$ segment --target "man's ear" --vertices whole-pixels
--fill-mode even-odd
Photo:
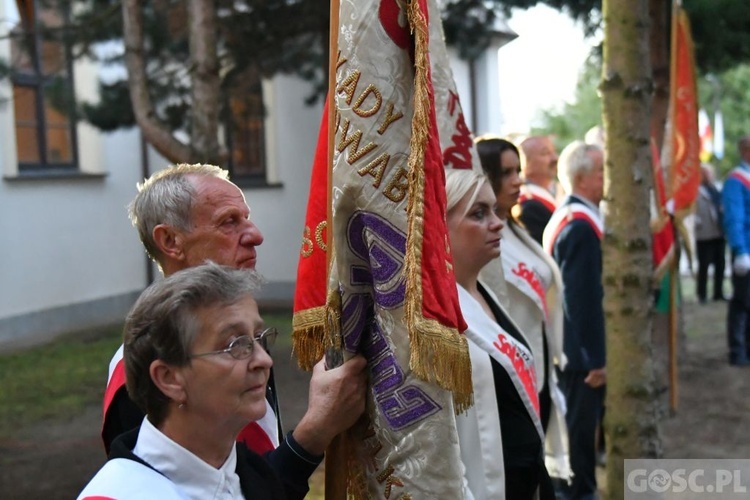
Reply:
[[[161,392],[170,399],[179,403],[187,401],[187,396],[184,377],[181,368],[166,363],[160,359],[156,359],[151,364],[149,368],[150,376],[154,383]]]
[[[180,260],[184,258],[184,253],[182,247],[182,238],[179,232],[174,229],[173,227],[166,224],[159,224],[153,228],[153,238],[157,246],[162,254],[169,259]]]

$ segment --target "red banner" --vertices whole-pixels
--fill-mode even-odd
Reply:
[[[327,203],[328,181],[328,114],[329,103],[327,98],[322,115],[318,141],[313,162],[309,196],[300,252],[295,290],[293,323],[295,355],[301,368],[310,370],[323,354],[323,343],[327,280]]]
[[[652,252],[654,267],[654,272],[657,282],[661,279],[669,268],[674,256],[674,230],[672,222],[666,208],[666,197],[663,173],[661,165],[659,152],[654,139],[651,138],[651,147],[654,185],[653,192],[653,202],[654,216],[651,221],[652,237]]]
[[[669,171],[671,197],[674,202],[674,214],[679,219],[686,215],[696,200],[700,179],[700,141],[698,129],[698,105],[695,78],[695,67],[693,57],[693,46],[688,16],[682,8],[677,7],[673,17],[672,30],[670,111],[671,133],[669,138],[672,156]]]

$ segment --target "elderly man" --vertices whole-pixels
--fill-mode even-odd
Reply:
[[[179,164],[156,173],[139,185],[139,192],[129,207],[130,217],[149,256],[158,264],[164,275],[168,276],[180,270],[199,265],[209,260],[218,264],[241,268],[254,269],[257,261],[256,247],[263,242],[263,235],[250,219],[250,210],[240,189],[228,180],[228,172],[215,166]],[[352,413],[360,415],[364,409],[365,387],[365,359],[359,355],[333,370],[314,370],[310,384],[310,400],[308,409],[296,428],[286,437],[313,456],[321,455],[329,443],[322,437],[331,433],[323,429],[346,430]],[[144,416],[130,400],[125,389],[121,348],[110,363],[110,379],[105,393],[103,435],[106,449],[116,436],[139,425]],[[239,440],[258,453],[272,451],[279,445],[280,439],[274,409],[268,405],[266,416],[256,423],[249,424],[239,436]]]
[[[595,472],[596,459],[595,440],[597,426],[601,418],[606,372],[605,326],[603,308],[602,263],[601,237],[603,232],[603,224],[598,207],[603,195],[603,152],[599,147],[576,141],[565,148],[561,155],[559,177],[569,195],[552,216],[544,232],[544,247],[553,257],[560,267],[563,281],[564,323],[563,349],[568,362],[561,374],[560,384],[567,401],[566,422],[568,426],[570,459],[573,476],[572,483],[565,488],[569,498],[582,499],[595,498],[597,490]]]
[[[530,136],[521,143],[521,168],[524,181],[519,199],[518,218],[537,242],[541,244],[544,229],[557,205],[555,194],[555,180],[557,176],[557,167],[558,157],[551,139],[547,136]]]
[[[750,135],[746,135],[737,142],[741,160],[740,164],[729,173],[723,185],[722,194],[725,235],[731,248],[733,261],[732,272],[733,295],[729,304],[728,327],[729,361],[731,365],[740,366],[750,365],[750,198]]]

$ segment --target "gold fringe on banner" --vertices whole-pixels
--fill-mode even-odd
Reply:
[[[317,362],[323,356],[324,350],[325,325],[326,319],[326,310],[325,305],[313,308],[294,313],[292,322],[293,328],[293,354],[297,359],[298,365],[302,370],[310,371]]]
[[[411,29],[415,36],[415,64],[414,109],[408,166],[409,197],[407,210],[408,228],[405,263],[407,279],[405,312],[410,341],[410,367],[416,376],[428,382],[435,383],[444,389],[452,391],[456,413],[462,412],[472,405],[473,395],[471,376],[471,366],[466,338],[456,329],[447,327],[434,320],[422,317],[422,292],[421,272],[424,214],[424,163],[425,147],[429,132],[429,95],[428,24],[417,0],[407,3],[407,13]]]

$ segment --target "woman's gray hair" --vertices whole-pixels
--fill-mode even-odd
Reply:
[[[160,256],[160,251],[153,237],[153,229],[160,224],[166,224],[184,231],[191,230],[191,212],[192,202],[196,194],[194,187],[187,176],[200,176],[215,177],[228,180],[228,172],[214,165],[202,164],[177,164],[155,173],[147,179],[137,185],[138,193],[128,207],[128,213],[132,224],[138,231],[141,240],[149,257],[158,263]]]
[[[450,213],[469,191],[473,190],[471,197],[467,206],[467,210],[472,205],[484,183],[488,181],[485,174],[481,172],[469,169],[450,169],[446,171],[446,192],[447,204],[446,211]]]
[[[157,281],[144,290],[132,308],[126,319],[123,333],[124,357],[127,390],[130,397],[138,407],[148,414],[152,423],[158,426],[165,418],[169,400],[157,387],[150,376],[150,367],[153,361],[158,359],[175,366],[184,366],[190,363],[190,349],[201,327],[196,311],[200,308],[232,305],[248,296],[252,297],[263,281],[257,271],[221,266],[210,261],[205,264],[180,271]]]
[[[564,148],[560,155],[558,162],[558,178],[563,187],[568,194],[572,193],[575,179],[580,174],[584,174],[593,170],[595,164],[594,159],[588,154],[591,152],[603,152],[602,148],[594,144],[588,144],[582,141],[574,141]]]

